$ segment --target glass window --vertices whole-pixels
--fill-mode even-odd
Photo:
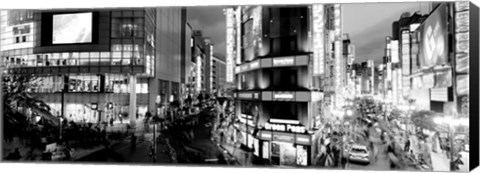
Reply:
[[[80,59],[88,59],[89,57],[89,52],[81,52],[80,55]]]
[[[130,44],[126,44],[124,45],[123,46],[123,50],[126,51],[132,51],[132,45]]]
[[[100,57],[103,58],[110,58],[110,52],[101,52]]]
[[[118,44],[114,44],[113,46],[112,44],[112,51],[122,51],[122,45]]]
[[[123,58],[126,59],[132,58],[132,52],[130,51],[124,51],[123,54]]]
[[[100,53],[98,52],[90,52],[90,56],[92,59],[95,58],[99,58],[100,57]]]
[[[144,15],[144,11],[142,10],[135,10],[134,12],[134,16],[137,17],[143,17]]]

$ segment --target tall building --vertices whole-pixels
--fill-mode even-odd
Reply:
[[[219,69],[213,69],[218,67],[214,65],[220,62],[215,60],[215,59],[219,60],[217,54],[217,58],[215,58],[214,45],[210,38],[203,35],[201,30],[194,30],[192,44],[193,45],[192,50],[192,59],[196,59],[195,63],[197,66],[196,71],[197,75],[196,79],[197,87],[196,92],[204,92],[211,93],[218,89],[218,83],[214,84],[216,79],[215,79],[219,74],[215,74]],[[225,63],[225,60],[220,61]]]
[[[318,129],[325,119],[335,119],[329,111],[333,109],[334,100],[341,97],[335,86],[343,87],[346,76],[345,70],[347,61],[342,52],[341,13],[341,5],[301,5],[292,7],[278,6],[252,6],[234,7],[226,9],[227,25],[227,46],[227,67],[234,61],[235,67],[234,79],[236,88],[235,99],[236,108],[235,113],[240,122],[235,123],[232,135],[246,148],[254,149],[254,157],[268,161],[275,165],[311,165],[319,151],[318,146]],[[326,102],[323,96],[327,91],[330,101]]]
[[[93,9],[47,10],[32,11],[26,10],[17,10],[1,11],[1,59],[5,62],[9,74],[33,74],[39,77],[40,85],[33,89],[32,94],[38,96],[50,106],[52,115],[61,116],[70,121],[98,123],[110,118],[117,120],[122,119],[129,119],[132,124],[138,116],[142,116],[148,111],[156,113],[156,109],[160,104],[179,99],[181,76],[181,55],[182,31],[185,25],[182,21],[182,8],[138,8],[136,9]]]
[[[211,66],[211,75],[212,73],[211,80],[212,92],[216,92],[225,89],[226,85],[226,65],[225,58],[223,55],[217,54],[215,53],[213,56]]]
[[[185,27],[182,27],[182,36],[181,41],[182,39],[181,56],[181,96],[182,98],[186,98],[190,93],[191,95],[194,88],[194,84],[193,86],[192,77],[196,74],[192,73],[194,72],[193,66],[194,67],[194,61],[192,58],[192,28],[188,22],[187,24],[186,18],[187,14],[187,10],[182,10],[182,20],[181,24],[185,24]]]

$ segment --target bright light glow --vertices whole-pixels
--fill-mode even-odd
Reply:
[[[293,99],[294,97],[292,93],[281,93],[277,94],[274,94],[274,99]]]
[[[278,66],[289,65],[293,65],[294,63],[294,57],[288,57],[286,58],[274,58],[273,61],[273,66]]]
[[[272,123],[276,123],[289,124],[300,124],[298,120],[292,120],[276,119],[270,119],[271,124]]]
[[[352,116],[353,115],[353,111],[351,110],[347,110],[346,113],[347,116]]]
[[[36,122],[38,123],[41,119],[43,117],[39,116],[36,116],[35,119]]]
[[[92,41],[92,13],[78,13],[74,14],[61,14],[53,15],[53,24],[52,43],[55,44],[81,43],[88,43]],[[133,26],[127,26],[130,27],[133,31]]]

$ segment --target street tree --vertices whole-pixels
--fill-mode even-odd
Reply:
[[[421,110],[417,111],[414,111],[411,116],[411,122],[417,127],[419,127],[422,132],[424,130],[422,129],[432,130],[430,131],[435,131],[435,129],[436,125],[433,119],[437,113],[434,112],[429,110]]]
[[[34,89],[41,85],[41,81],[38,76],[30,75],[5,75],[3,78],[3,91],[4,111],[5,125],[9,130],[5,132],[6,137],[16,135],[15,133],[23,131],[32,122],[34,117],[28,117],[25,110],[31,110],[35,114],[40,115],[46,124],[53,125],[58,125],[58,118],[54,116],[50,113],[50,107],[43,101],[31,94]]]

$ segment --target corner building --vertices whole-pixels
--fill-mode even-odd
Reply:
[[[136,118],[140,118],[148,111],[156,114],[159,105],[179,98],[180,94],[181,31],[186,25],[181,23],[181,19],[187,13],[182,13],[182,8],[136,8],[134,9],[95,9],[39,10],[35,11],[13,10],[1,12],[1,58],[7,67],[9,74],[33,74],[40,77],[40,85],[30,92],[39,97],[52,107],[51,114],[55,116],[62,116],[69,121],[98,123],[112,118],[117,121],[134,123]],[[36,110],[26,110],[31,112]]]
[[[321,5],[322,11],[312,10],[313,5],[306,6],[244,6],[227,9],[227,21],[237,26],[229,26],[227,34],[232,34],[227,41],[227,75],[232,68],[228,67],[230,62],[234,62],[234,81],[236,86],[235,101],[235,115],[240,121],[234,125],[236,129],[232,136],[246,148],[253,150],[254,159],[268,162],[274,165],[295,166],[308,166],[312,164],[314,157],[318,151],[318,146],[319,120],[322,113],[323,88],[321,84],[324,79],[327,59],[333,59],[334,47],[327,34],[327,25],[333,26],[332,14]]]

